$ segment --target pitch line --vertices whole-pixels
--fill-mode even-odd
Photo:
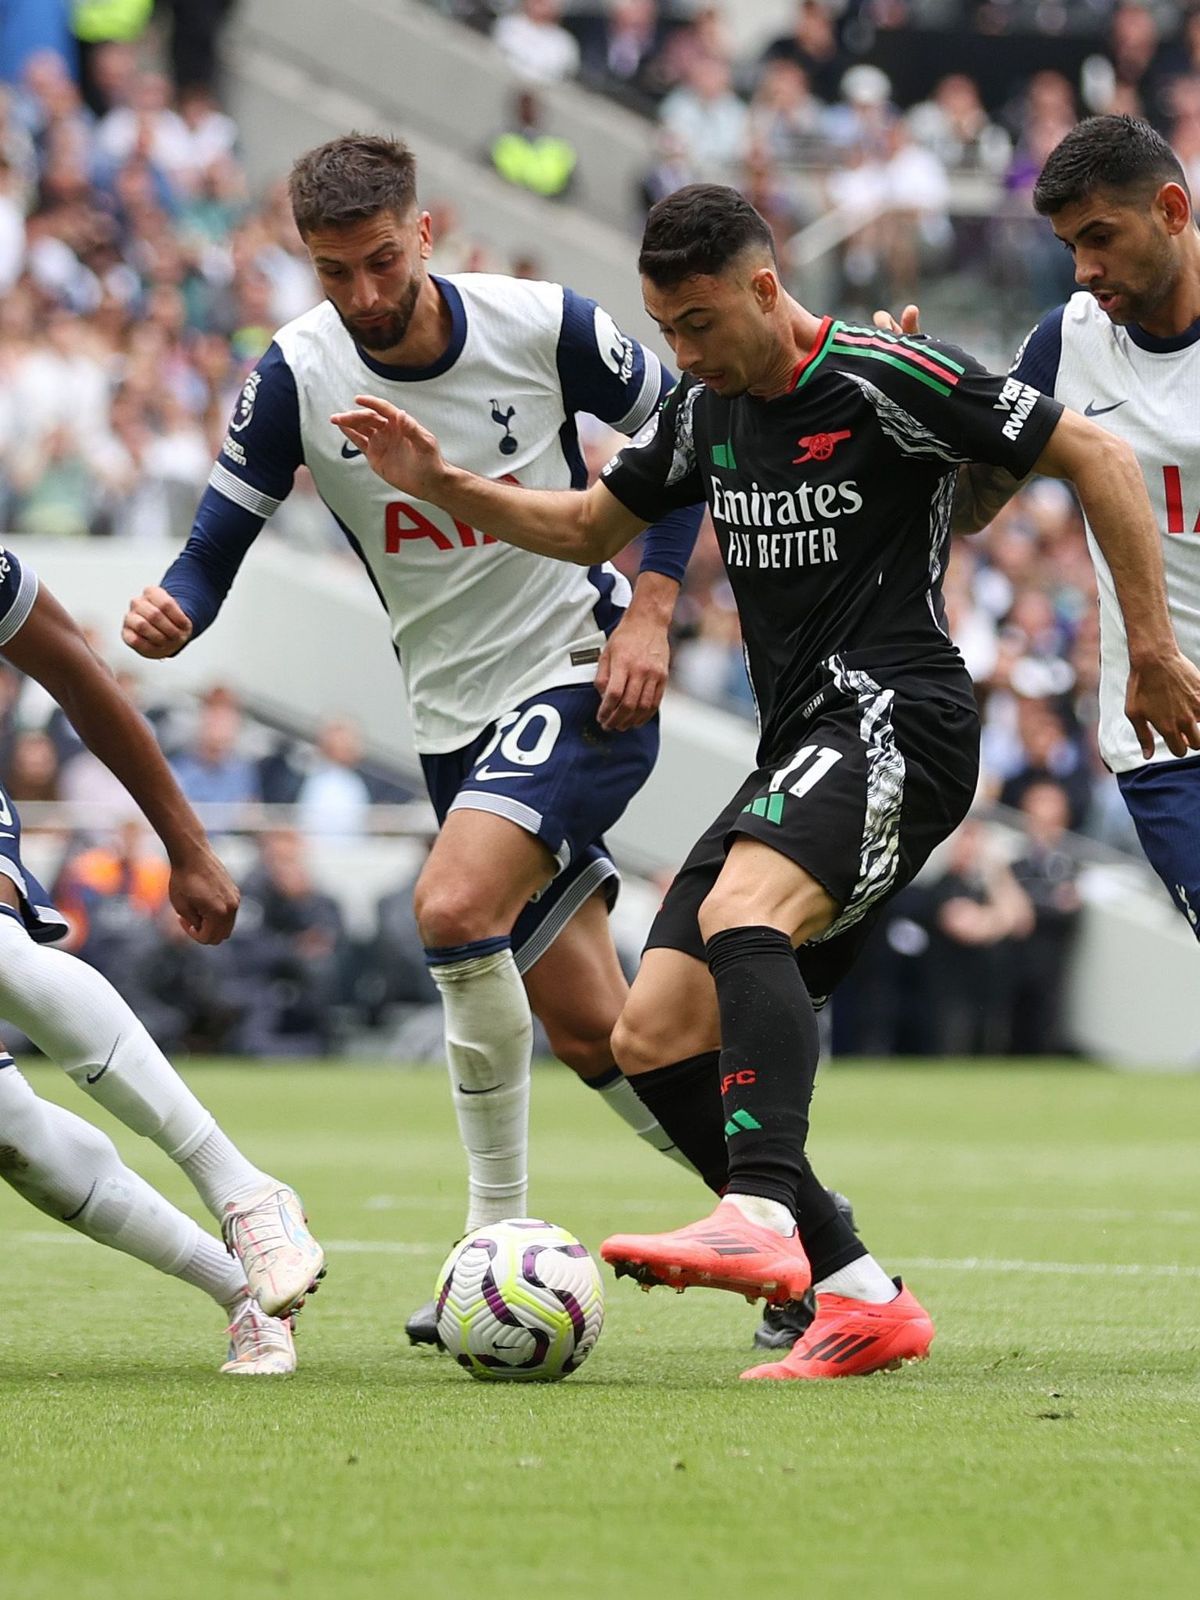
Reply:
[[[900,1257],[899,1263],[910,1270],[1063,1276],[1108,1276],[1200,1279],[1200,1265],[1171,1263],[1165,1264],[1033,1261],[1020,1259],[969,1257],[960,1258]],[[368,1254],[440,1258],[445,1252],[443,1245],[410,1241],[388,1240],[336,1239],[322,1241],[329,1254]],[[84,1236],[69,1231],[25,1230],[1,1235],[10,1242],[37,1245],[73,1245],[87,1242]]]

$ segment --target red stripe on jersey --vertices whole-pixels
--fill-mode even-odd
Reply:
[[[956,385],[959,380],[957,375],[945,367],[914,350],[910,345],[903,343],[892,343],[868,336],[861,337],[842,331],[837,336],[837,344],[863,346],[882,351],[899,359],[924,367],[949,385]]]

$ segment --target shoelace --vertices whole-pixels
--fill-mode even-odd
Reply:
[[[283,1330],[294,1332],[294,1325],[287,1320],[267,1317],[253,1301],[248,1301],[225,1331],[230,1339],[230,1360],[246,1356],[257,1357],[276,1352],[288,1354],[288,1342]]]
[[[283,1191],[277,1190],[247,1209],[230,1213],[222,1221],[222,1233],[228,1253],[234,1254],[234,1235],[239,1228],[247,1232],[249,1245],[263,1256],[269,1271],[275,1254],[293,1244],[282,1221],[282,1204],[278,1198]]]

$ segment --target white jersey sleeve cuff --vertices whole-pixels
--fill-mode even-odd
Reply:
[[[635,434],[649,418],[657,406],[662,384],[662,369],[660,360],[654,352],[644,348],[645,366],[641,388],[634,404],[624,416],[613,424],[615,429],[629,436]]]
[[[24,564],[21,569],[21,581],[17,596],[5,615],[0,620],[0,647],[10,642],[28,618],[36,600],[39,585],[36,573]]]
[[[266,518],[272,515],[282,502],[245,483],[217,462],[213,467],[208,481],[210,487],[237,505],[254,514]]]

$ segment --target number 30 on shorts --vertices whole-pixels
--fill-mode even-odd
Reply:
[[[799,771],[799,777],[787,786],[787,793],[799,799],[813,788],[843,756],[844,752],[829,748],[811,745],[801,748],[787,764],[776,771],[771,779],[768,793],[774,793],[783,789],[788,779]]]
[[[477,759],[477,769],[482,767],[491,757],[496,756],[511,765],[524,768],[540,766],[546,762],[552,753],[562,728],[560,712],[551,704],[536,704],[522,711],[507,712],[498,719],[493,737]]]

